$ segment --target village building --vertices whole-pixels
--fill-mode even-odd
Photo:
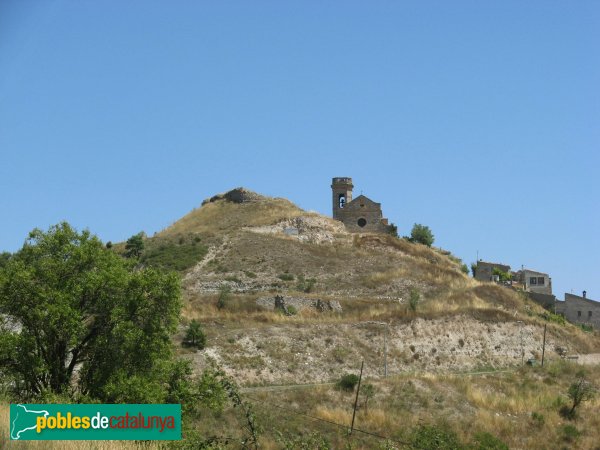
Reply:
[[[382,213],[381,204],[375,202],[362,194],[354,199],[352,198],[353,188],[352,178],[348,177],[333,177],[331,186],[332,194],[333,218],[344,223],[347,230],[353,232],[369,232],[384,233],[388,232],[389,228],[388,220],[384,218]]]
[[[555,312],[562,315],[569,321],[576,324],[582,324],[590,326],[600,330],[600,302],[588,299],[585,290],[581,296],[565,293],[565,301],[556,301],[555,306]]]
[[[479,260],[477,263],[477,267],[475,271],[475,279],[481,281],[485,281],[490,282],[494,281],[499,282],[498,276],[494,274],[494,268],[502,272],[509,274],[510,272],[510,266],[502,264],[490,262],[486,262]]]
[[[543,294],[552,295],[552,281],[548,274],[528,269],[522,269],[516,273],[514,278],[523,285],[523,289],[527,292]]]

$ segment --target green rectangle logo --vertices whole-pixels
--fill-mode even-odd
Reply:
[[[10,440],[181,440],[181,404],[10,404]]]

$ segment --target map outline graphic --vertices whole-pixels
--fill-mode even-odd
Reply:
[[[17,431],[16,438],[14,434],[15,430],[15,424],[19,416],[18,411],[13,421],[11,429],[10,436],[12,440],[19,440],[21,433],[30,430],[34,429],[38,426],[36,425]],[[28,410],[25,406],[21,404],[16,404],[17,408],[20,407],[24,409],[26,413],[43,414],[46,418],[49,414],[49,412],[45,410],[37,411],[32,410]]]

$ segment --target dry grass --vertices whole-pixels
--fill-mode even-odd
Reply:
[[[375,385],[375,395],[369,402],[368,408],[364,408],[364,397],[360,397],[355,424],[357,428],[395,439],[408,440],[413,429],[421,424],[446,424],[457,433],[463,442],[469,442],[475,433],[485,431],[500,438],[512,448],[545,449],[575,448],[588,449],[596,448],[600,439],[600,420],[595,412],[600,406],[600,396],[582,405],[576,421],[567,421],[558,414],[559,405],[569,403],[565,393],[580,367],[564,362],[558,362],[546,368],[525,368],[509,373],[493,373],[485,375],[432,374],[399,376],[382,381],[367,381]],[[297,413],[303,413],[334,423],[349,425],[352,417],[353,394],[343,393],[330,386],[292,390],[283,390],[276,393],[256,393],[252,395],[261,420],[266,424],[264,440],[269,440],[272,432],[277,429],[300,433],[316,428],[332,443],[334,448],[343,448],[347,442],[335,425],[315,421]],[[354,448],[379,448],[384,439],[372,438],[354,441]],[[582,434],[573,442],[568,442],[563,430],[565,424],[574,425]],[[600,367],[587,369],[587,378],[600,387]]]
[[[289,201],[281,198],[266,198],[260,201],[240,204],[224,201],[219,201],[207,204],[191,212],[158,234],[163,237],[174,234],[201,233],[219,233],[248,226],[256,226],[271,225],[288,218],[292,218],[306,213]]]

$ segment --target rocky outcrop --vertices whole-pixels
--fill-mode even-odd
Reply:
[[[223,194],[218,194],[208,199],[205,199],[202,203],[202,205],[222,200],[229,201],[235,203],[246,203],[259,201],[265,199],[266,197],[249,190],[242,187],[239,187],[234,189]]]
[[[298,297],[294,297],[277,295],[273,297],[262,297],[256,300],[258,305],[269,309],[280,311],[287,315],[291,315],[300,310],[309,308],[321,312],[343,312],[339,302],[335,300],[326,300]]]

